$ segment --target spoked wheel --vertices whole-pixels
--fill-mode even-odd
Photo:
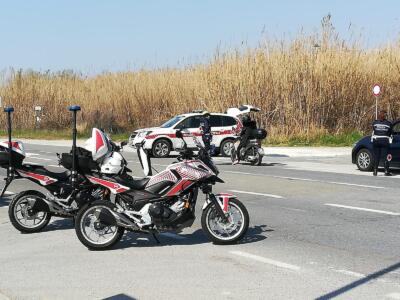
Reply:
[[[232,140],[228,139],[229,140],[225,140],[220,146],[221,157],[222,156],[227,157],[231,156],[232,148],[234,144]]]
[[[20,193],[14,197],[9,206],[9,217],[12,224],[16,229],[24,233],[32,233],[41,231],[49,222],[51,218],[50,213],[44,211],[34,212],[32,208],[36,201],[41,199],[45,199],[45,197],[42,193],[35,191],[26,191]]]
[[[156,141],[153,146],[152,151],[153,156],[159,158],[163,158],[167,157],[170,153],[171,149],[171,145],[170,145],[169,141],[168,141],[164,139],[159,139],[161,140]]]
[[[261,165],[262,159],[262,155],[260,155],[260,154],[257,147],[252,147],[246,152],[247,157],[251,156],[252,158],[253,159],[249,160],[251,164],[252,165],[257,165],[257,166]]]
[[[210,239],[216,244],[232,244],[242,239],[248,229],[249,223],[249,217],[246,207],[237,199],[231,199],[229,202],[227,217],[229,218],[225,221],[219,215],[214,204],[208,206],[202,215],[202,228]]]
[[[110,248],[120,240],[124,232],[124,228],[114,225],[102,223],[99,218],[99,214],[101,210],[106,210],[111,211],[115,207],[111,203],[104,201],[96,201],[91,205],[87,206],[80,211],[76,217],[75,226],[76,233],[80,241],[89,249],[98,250]]]
[[[364,171],[371,171],[373,168],[374,159],[372,153],[367,149],[361,149],[357,154],[356,159],[356,163],[359,170]]]

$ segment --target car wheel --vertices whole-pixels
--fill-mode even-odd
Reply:
[[[357,154],[356,159],[356,163],[359,170],[364,171],[371,171],[373,168],[374,159],[372,153],[367,149],[361,149]]]
[[[224,141],[223,141],[220,147],[220,150],[221,156],[228,157],[232,156],[231,155],[232,148],[233,144],[233,140],[229,139]]]
[[[171,146],[170,142],[164,139],[160,139],[160,140],[155,141],[152,148],[152,153],[154,157],[161,158],[167,157],[170,154],[171,150]]]

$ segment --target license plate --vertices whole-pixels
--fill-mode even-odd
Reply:
[[[259,148],[258,151],[259,155],[263,155],[262,156],[264,155],[264,151],[263,148]]]

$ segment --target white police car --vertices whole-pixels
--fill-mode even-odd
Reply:
[[[176,137],[176,131],[180,129],[183,133],[187,132],[191,135],[201,137],[200,123],[202,116],[202,111],[194,111],[191,113],[177,115],[160,126],[159,127],[147,128],[137,130],[130,136],[129,143],[133,146],[144,141],[144,149],[149,149],[154,157],[167,157],[172,151],[181,146],[181,140]],[[211,144],[215,146],[215,154],[220,154],[223,156],[230,156],[232,143],[242,128],[242,123],[237,116],[245,111],[235,108],[232,114],[214,113],[210,113],[210,124],[213,137]],[[188,147],[195,147],[192,137],[184,137]]]

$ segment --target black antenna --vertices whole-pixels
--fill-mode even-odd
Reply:
[[[9,173],[11,176],[13,172],[13,167],[12,148],[12,129],[11,118],[11,114],[14,110],[15,109],[11,106],[4,108],[4,112],[8,113],[7,114],[8,132],[8,140],[9,158],[9,165],[7,177],[8,177]]]
[[[73,141],[72,148],[72,174],[71,178],[72,182],[72,186],[75,190],[76,187],[77,171],[77,164],[76,157],[77,159],[76,152],[76,141],[77,137],[76,118],[77,112],[81,110],[80,106],[76,105],[74,105],[69,107],[69,112],[70,110],[73,114],[73,130],[72,137]]]
[[[0,193],[0,197],[4,197],[3,196],[7,188],[14,178],[14,168],[13,161],[12,140],[12,130],[11,117],[11,113],[14,112],[14,108],[11,106],[3,108],[5,113],[6,111],[7,115],[8,135],[8,143],[9,161],[9,165],[7,169],[7,176],[5,185],[1,191]]]

